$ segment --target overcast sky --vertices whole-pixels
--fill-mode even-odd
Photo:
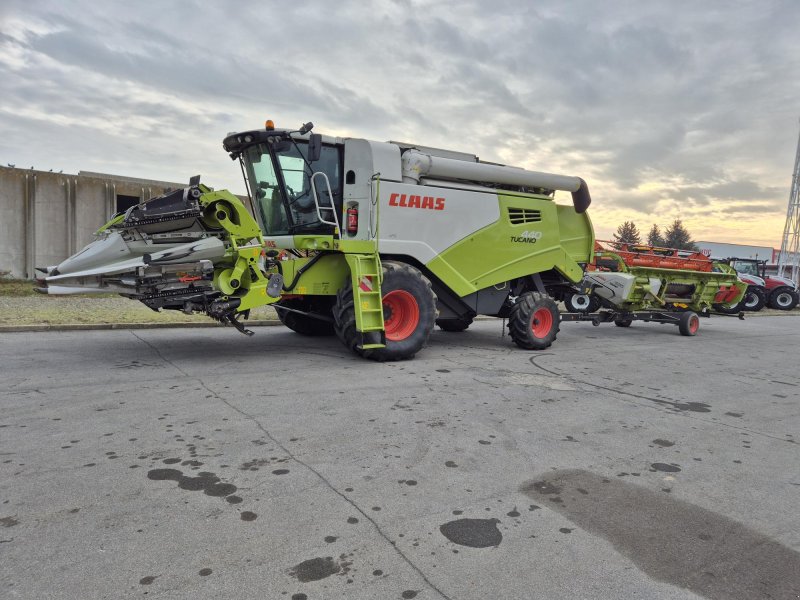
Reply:
[[[227,132],[259,127],[269,117],[280,127],[295,127],[311,119],[317,132],[382,140],[395,139],[476,153],[483,159],[585,178],[595,199],[590,212],[600,238],[607,237],[624,220],[634,220],[643,232],[682,217],[695,239],[779,246],[786,214],[800,118],[800,1],[546,1],[440,2],[416,0],[350,1],[35,1],[1,0],[0,11],[0,163],[75,173],[81,169],[178,182],[200,172],[207,184],[243,192],[239,169],[223,152],[220,142]]]

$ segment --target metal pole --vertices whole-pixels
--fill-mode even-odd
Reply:
[[[798,281],[798,271],[800,265],[800,140],[799,134],[789,200],[786,219],[778,261],[778,275],[790,278],[796,282]]]

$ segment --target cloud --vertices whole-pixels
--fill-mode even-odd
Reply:
[[[717,219],[726,208],[743,214],[769,213],[774,244],[779,244],[796,140],[800,82],[793,75],[798,69],[800,4],[788,0],[718,5],[679,0],[669,3],[615,3],[502,0],[493,3],[398,0],[288,3],[244,0],[235,4],[192,1],[113,3],[6,0],[0,7],[0,73],[5,87],[0,102],[0,161],[39,164],[48,160],[71,170],[87,169],[172,179],[200,170],[220,179],[212,185],[244,189],[219,144],[227,131],[257,127],[267,116],[283,127],[313,119],[319,130],[380,140],[397,139],[470,152],[485,159],[584,177],[593,191],[592,219],[601,230],[632,218],[669,223],[676,217]]]

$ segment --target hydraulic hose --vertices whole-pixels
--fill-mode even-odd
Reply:
[[[295,275],[292,281],[288,286],[284,285],[282,287],[283,291],[288,292],[292,290],[295,287],[303,273],[305,272],[319,260],[323,255],[321,252],[310,259],[309,262],[299,269]],[[278,268],[279,273],[283,275],[282,269],[280,265],[280,261],[276,261]]]

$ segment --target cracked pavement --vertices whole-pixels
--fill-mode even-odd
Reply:
[[[434,332],[428,347],[412,361],[378,364],[350,355],[334,338],[304,338],[282,328],[259,327],[253,339],[220,329],[0,333],[0,596],[11,598],[286,598],[290,599],[679,598],[793,598],[800,593],[800,446],[800,378],[796,369],[800,319],[785,317],[703,320],[697,338],[679,337],[676,327],[637,323],[629,329],[564,322],[554,347],[540,353],[518,350],[501,332],[501,321],[479,320],[465,333]]]

